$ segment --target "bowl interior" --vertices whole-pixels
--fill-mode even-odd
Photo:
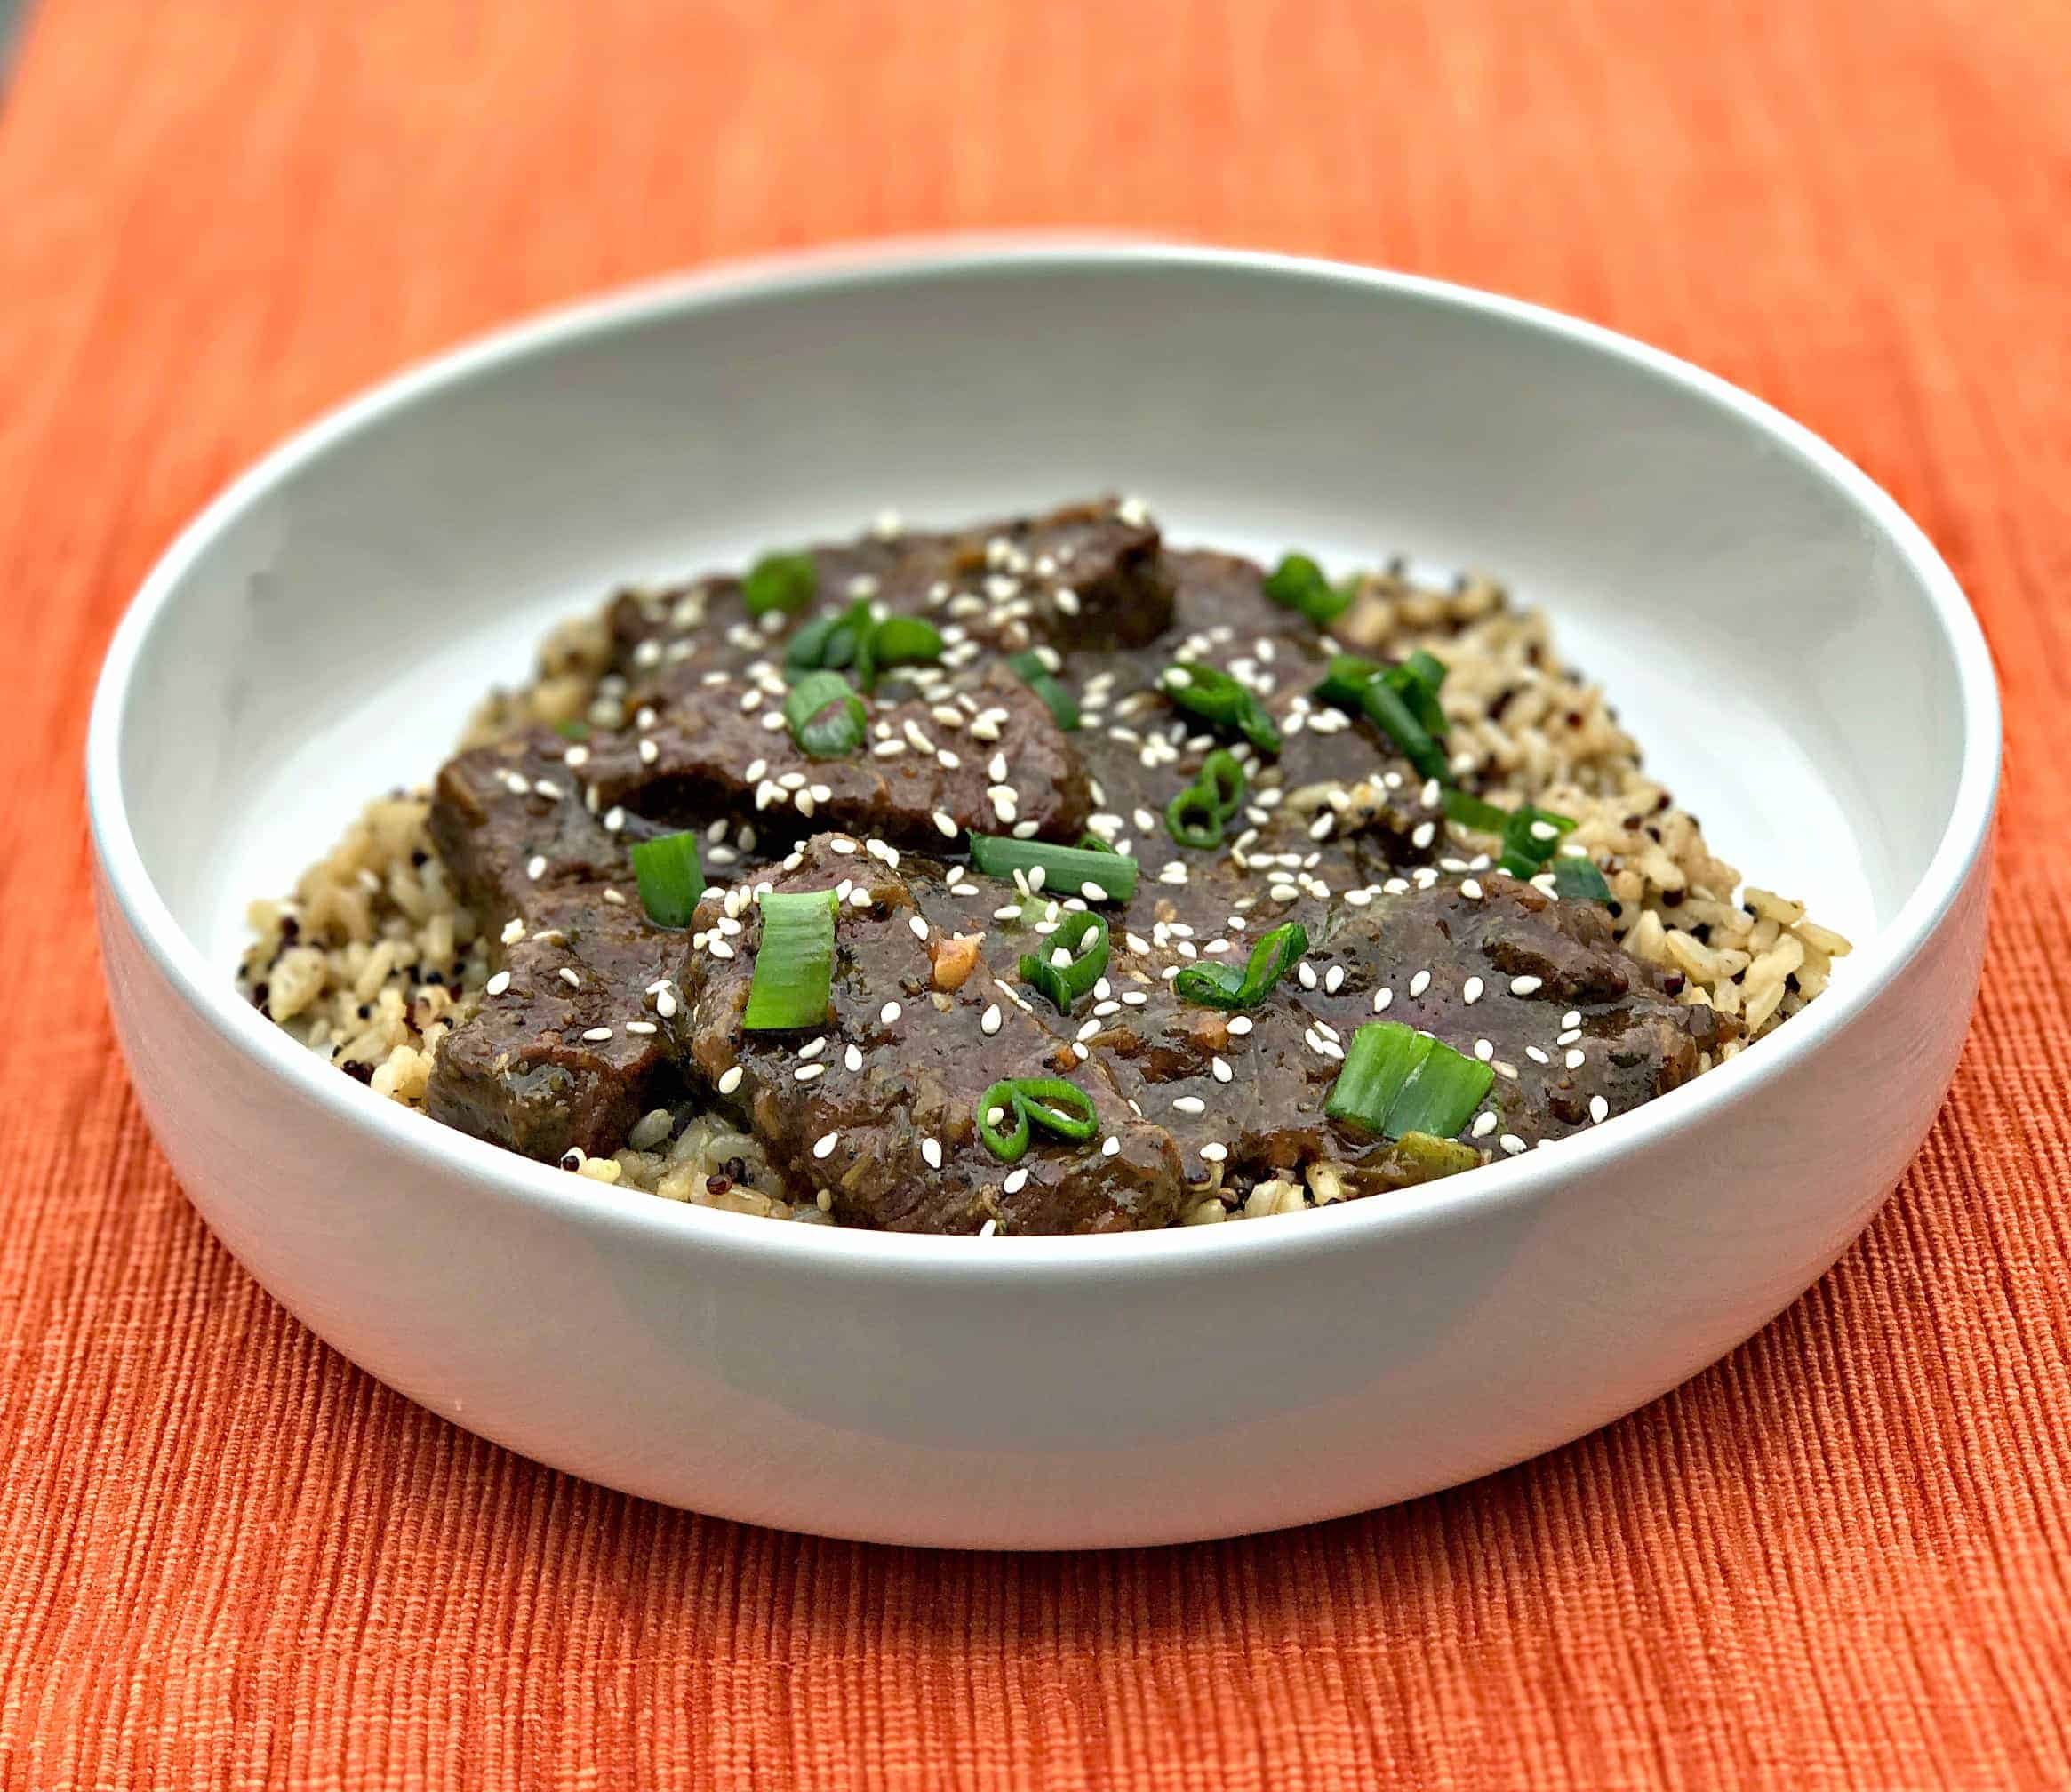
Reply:
[[[361,405],[289,451],[174,555],[119,712],[121,795],[145,866],[179,926],[228,984],[251,897],[284,890],[371,794],[426,779],[487,686],[520,676],[543,629],[619,582],[728,565],[773,544],[852,532],[888,506],[916,523],[948,523],[1114,489],[1142,493],[1173,538],[1273,555],[1297,544],[1347,568],[1403,552],[1432,569],[1486,568],[1551,612],[1566,655],[1603,679],[1661,778],[1701,817],[1715,851],[1863,943],[1888,924],[1923,877],[1955,805],[1966,732],[1955,644],[1907,556],[1814,450],[1660,358],[1500,304],[1314,266],[1171,252],[1003,256],[820,272],[772,287],[707,286],[523,332]]]

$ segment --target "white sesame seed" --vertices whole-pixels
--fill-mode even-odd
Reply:
[[[1428,848],[1435,834],[1435,825],[1428,820],[1419,824],[1411,832],[1411,844],[1418,849]]]
[[[919,915],[909,916],[908,925],[910,931],[916,939],[924,943],[930,939],[930,930],[928,923]]]
[[[735,956],[734,948],[723,939],[714,938],[708,940],[708,949],[712,955],[722,959],[730,960]]]
[[[888,1028],[896,1023],[902,1012],[901,1005],[897,1001],[887,1001],[880,1010],[880,1023]]]
[[[825,1074],[827,1067],[823,1063],[813,1062],[804,1065],[794,1072],[795,1079],[801,1084],[816,1079]]]
[[[1483,895],[1483,888],[1478,880],[1470,877],[1463,880],[1459,887],[1462,895],[1471,900],[1480,900]]]
[[[561,980],[572,987],[580,988],[581,980],[579,973],[572,967],[564,966],[559,968],[556,973]]]
[[[938,809],[932,812],[932,819],[936,828],[946,837],[954,839],[959,831],[956,822],[944,811]]]
[[[1174,1111],[1190,1116],[1197,1116],[1205,1112],[1205,1102],[1201,1098],[1191,1096],[1181,1096],[1175,1099],[1172,1104]]]
[[[1299,963],[1297,969],[1298,980],[1303,988],[1314,991],[1318,986],[1318,978],[1312,965],[1305,959]]]
[[[1526,1148],[1523,1140],[1514,1133],[1504,1133],[1499,1140],[1499,1147],[1508,1155],[1514,1156],[1521,1154]]]
[[[1470,976],[1462,986],[1462,998],[1464,1003],[1470,1005],[1478,1001],[1485,987],[1483,979],[1478,976]]]
[[[613,1029],[606,1025],[586,1029],[580,1036],[587,1042],[598,1043],[608,1040],[613,1036]]]
[[[678,1010],[675,996],[667,990],[657,993],[655,1004],[657,1012],[664,1019],[672,1018]]]
[[[981,1032],[988,1036],[998,1034],[1002,1022],[1002,1012],[997,1004],[991,1004],[985,1009],[980,1022]]]
[[[862,1065],[862,1058],[859,1048],[851,1043],[844,1050],[844,1067],[851,1072],[860,1071]]]
[[[1228,1155],[1227,1147],[1218,1142],[1211,1142],[1200,1148],[1200,1155],[1204,1160],[1213,1163],[1221,1163],[1227,1160]]]
[[[1565,1067],[1571,1070],[1582,1068],[1586,1060],[1584,1052],[1579,1046],[1567,1051],[1564,1059]]]
[[[1528,1045],[1524,1048],[1526,1056],[1540,1065],[1549,1065],[1551,1061],[1548,1054],[1536,1045]]]
[[[628,1033],[647,1036],[654,1034],[659,1030],[653,1022],[644,1020],[633,1020],[624,1023]]]
[[[1408,987],[1410,997],[1414,998],[1420,996],[1429,986],[1431,980],[1431,973],[1427,970],[1419,970],[1411,978]]]
[[[625,812],[622,807],[615,805],[606,812],[603,819],[603,825],[607,832],[617,833],[624,827]]]
[[[1101,1148],[1101,1156],[1110,1157],[1119,1154],[1121,1148],[1121,1141],[1117,1136],[1109,1135],[1104,1140]]]
[[[1211,1069],[1215,1080],[1220,1083],[1227,1084],[1232,1081],[1234,1074],[1230,1066],[1224,1059],[1218,1055],[1211,1057]]]
[[[544,875],[547,868],[547,861],[544,855],[534,854],[527,861],[525,867],[525,875],[529,881],[536,881]]]
[[[1515,996],[1523,996],[1535,993],[1543,985],[1540,977],[1527,974],[1512,978],[1509,987],[1511,993]]]
[[[1571,1023],[1556,1037],[1555,1044],[1563,1046],[1576,1044],[1583,1036],[1579,1027]]]
[[[1229,1020],[1227,1029],[1232,1036],[1242,1036],[1249,1035],[1253,1029],[1255,1023],[1249,1015],[1238,1014]]]
[[[731,1095],[740,1085],[743,1077],[743,1067],[736,1063],[724,1070],[716,1080],[716,1088],[722,1095]]]
[[[1594,1124],[1600,1124],[1607,1118],[1609,1112],[1608,1100],[1602,1093],[1592,1097],[1589,1103],[1589,1111],[1591,1119]]]
[[[484,987],[485,994],[492,996],[500,996],[508,988],[511,981],[511,973],[507,969],[497,972],[489,978]]]
[[[933,1138],[930,1136],[922,1138],[921,1146],[922,1156],[931,1168],[939,1170],[942,1164],[942,1153],[940,1144]]]
[[[1492,1043],[1484,1038],[1475,1040],[1473,1049],[1475,1057],[1485,1063],[1492,1060],[1494,1049]]]
[[[810,1060],[818,1057],[825,1049],[828,1043],[826,1036],[820,1036],[808,1042],[799,1049],[798,1056],[803,1060]]]
[[[1492,1111],[1485,1110],[1476,1116],[1471,1128],[1471,1135],[1475,1138],[1483,1138],[1499,1125],[1498,1116]]]
[[[507,946],[516,943],[524,938],[525,930],[521,921],[515,917],[507,923],[500,934],[501,942]]]
[[[1343,966],[1333,964],[1325,974],[1323,985],[1326,993],[1334,995],[1341,989],[1346,980],[1346,972]]]
[[[656,742],[649,738],[644,738],[638,743],[637,755],[643,764],[651,765],[656,763],[659,757],[659,748]]]
[[[1002,1185],[1004,1192],[1011,1196],[1019,1193],[1028,1183],[1029,1172],[1026,1168],[1017,1168],[1008,1174]],[[994,1227],[997,1222],[988,1220],[987,1227]],[[981,1230],[981,1236],[990,1236],[985,1233]]]
[[[1582,1019],[1579,1011],[1571,1010],[1563,1016],[1562,1026],[1565,1028],[1576,1028],[1580,1027]]]
[[[839,1131],[824,1134],[816,1140],[812,1148],[812,1155],[817,1159],[824,1159],[830,1155],[838,1143]]]

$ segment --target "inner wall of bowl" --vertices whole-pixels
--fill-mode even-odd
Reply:
[[[1432,297],[1293,270],[1135,259],[844,275],[772,296],[728,295],[537,346],[424,389],[327,444],[259,497],[193,563],[147,641],[124,718],[125,795],[148,868],[180,923],[213,962],[233,965],[252,896],[285,889],[372,793],[428,778],[484,690],[522,675],[542,629],[620,582],[733,564],[772,544],[853,532],[887,506],[916,523],[948,523],[1115,489],[1143,494],[1175,538],[1274,554],[1297,544],[1347,568],[1403,551],[1431,569],[1485,568],[1552,611],[1567,656],[1596,676],[1722,856],[1861,940],[1891,917],[1920,877],[1952,807],[1962,741],[1951,653],[1913,572],[1848,497],[1735,410],[1600,348]]]

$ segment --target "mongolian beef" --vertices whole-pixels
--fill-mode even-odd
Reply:
[[[1696,822],[1650,780],[1599,692],[1554,657],[1543,621],[1484,580],[1421,589],[1395,567],[1336,583],[1300,554],[1275,566],[1167,545],[1139,504],[1123,500],[942,534],[909,532],[889,516],[856,543],[768,556],[744,574],[621,594],[549,641],[532,684],[492,699],[430,790],[378,801],[289,900],[258,902],[242,980],[253,1004],[376,1091],[524,1156],[675,1199],[804,1220],[942,1233],[1088,1233],[1256,1216],[1379,1194],[1558,1141],[1703,1073],[1818,996],[1847,942],[1709,855]]]

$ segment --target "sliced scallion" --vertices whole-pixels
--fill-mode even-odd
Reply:
[[[896,665],[934,661],[940,658],[945,644],[940,634],[932,624],[918,617],[890,616],[876,625],[872,636],[872,657],[878,670]]]
[[[1196,661],[1180,660],[1167,671],[1161,682],[1167,696],[1179,707],[1219,726],[1238,730],[1259,751],[1276,754],[1282,747],[1281,734],[1254,692],[1226,671]]]
[[[1315,687],[1313,694],[1321,700],[1348,710],[1359,710],[1367,682],[1386,669],[1379,662],[1356,655],[1339,653],[1331,657],[1324,678]]]
[[[1528,879],[1538,873],[1554,855],[1562,837],[1577,825],[1574,819],[1524,804],[1510,813],[1503,828],[1503,848],[1498,867],[1514,876]]]
[[[1334,589],[1314,558],[1297,553],[1286,554],[1263,582],[1264,594],[1274,602],[1295,611],[1319,628],[1327,628],[1351,603],[1351,592]]]
[[[565,740],[575,742],[588,741],[591,732],[588,723],[577,719],[562,720],[555,724],[555,732]]]
[[[1076,1143],[1094,1137],[1099,1126],[1096,1106],[1084,1090],[1060,1078],[1012,1078],[992,1084],[980,1098],[974,1111],[980,1140],[1001,1161],[1012,1164],[1025,1155],[1030,1142],[1032,1127],[1038,1127]],[[996,1113],[1006,1125],[1005,1132],[990,1117]]]
[[[1173,797],[1163,812],[1169,832],[1178,844],[1198,850],[1210,850],[1222,844],[1225,824],[1242,804],[1247,781],[1243,765],[1228,750],[1219,748],[1210,752],[1194,782]]]
[[[794,615],[812,603],[817,589],[817,566],[810,555],[800,553],[767,555],[756,562],[741,581],[742,601],[750,615],[758,617],[773,610]]]
[[[870,628],[868,604],[859,599],[844,611],[831,612],[798,628],[785,647],[784,664],[793,681],[814,670],[844,668],[853,661],[859,636]]]
[[[812,758],[837,758],[852,753],[863,743],[867,712],[853,689],[840,673],[819,670],[804,676],[787,695],[783,712],[792,737],[802,750]]]
[[[1105,972],[1111,955],[1107,922],[1091,911],[1079,911],[1067,916],[1054,932],[1042,939],[1037,950],[1020,956],[1019,974],[1050,1000],[1060,1013],[1069,1014],[1078,999],[1090,993]]]
[[[1449,788],[1443,794],[1443,809],[1448,819],[1478,831],[1500,836],[1509,819],[1507,812],[1465,791]]]
[[[975,835],[971,837],[971,856],[975,868],[987,876],[1011,882],[1015,872],[1032,873],[1040,868],[1043,876],[1029,881],[1054,896],[1086,895],[1089,884],[1105,899],[1125,903],[1134,896],[1139,867],[1135,858],[1111,852],[1103,852],[1032,840]]]
[[[1039,653],[1031,650],[1010,656],[1006,663],[1048,707],[1059,727],[1068,732],[1079,729],[1081,719],[1075,698],[1051,670]]]
[[[630,853],[642,904],[649,917],[659,925],[678,929],[688,925],[705,884],[696,834],[685,830],[633,844]]]
[[[1309,940],[1304,925],[1289,922],[1260,937],[1241,973],[1235,965],[1199,962],[1185,966],[1172,981],[1175,993],[1187,1002],[1227,1011],[1253,1008],[1262,1002],[1279,980],[1307,952]]]
[[[1447,782],[1451,772],[1444,752],[1421,722],[1411,704],[1385,675],[1369,680],[1363,688],[1361,703],[1364,712],[1394,743],[1422,776]]]
[[[1427,681],[1410,662],[1390,668],[1380,675],[1382,681],[1401,698],[1427,733],[1435,739],[1443,739],[1450,728],[1437,699],[1437,685]]]
[[[1324,1106],[1328,1116],[1395,1140],[1408,1133],[1425,1133],[1445,1139],[1465,1126],[1494,1081],[1493,1068],[1399,1022],[1369,1022],[1357,1029],[1347,1052],[1345,1063]]]
[[[1563,854],[1554,859],[1552,872],[1555,893],[1564,899],[1608,904],[1614,899],[1600,868],[1590,858],[1578,854]]]
[[[742,1026],[749,1031],[783,1030],[822,1024],[828,1016],[835,950],[835,919],[838,900],[833,890],[802,892],[768,892],[759,899],[762,927]]]

